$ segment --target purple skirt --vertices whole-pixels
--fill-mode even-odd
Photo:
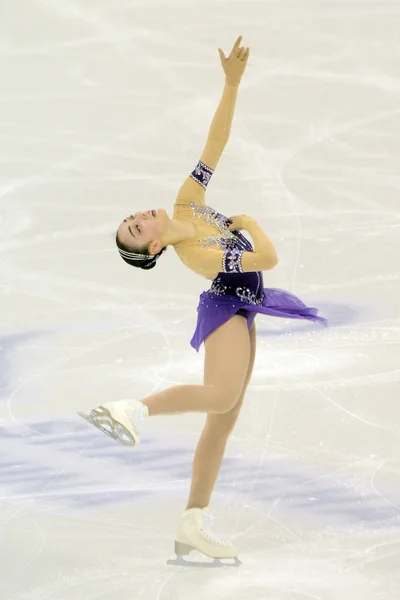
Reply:
[[[227,278],[226,274],[219,274],[210,290],[202,293],[197,310],[198,314],[197,327],[190,343],[193,348],[198,352],[201,344],[209,334],[226,322],[235,314],[240,314],[246,317],[249,330],[257,314],[263,314],[276,317],[307,320],[327,326],[327,320],[318,315],[318,308],[308,307],[297,297],[289,292],[280,289],[253,287],[254,292],[252,293],[242,286],[238,288],[230,285],[230,294],[223,289],[228,286],[221,285],[222,277]],[[250,275],[253,275],[253,283],[255,274],[241,274],[248,280]],[[229,283],[231,283],[234,276],[229,275]],[[257,273],[258,277],[260,282],[261,273]]]
[[[201,294],[198,309],[198,317],[196,329],[190,344],[198,352],[201,344],[209,334],[226,322],[235,314],[242,314],[247,320],[249,330],[257,313],[278,317],[307,320],[327,325],[327,320],[319,316],[316,308],[308,307],[296,296],[284,290],[268,288],[264,288],[263,272],[232,272],[228,273],[220,272],[212,282],[211,288]],[[253,251],[252,243],[239,231],[232,231],[235,237],[221,246],[226,250],[235,248],[241,251]],[[221,227],[226,226],[228,218],[211,208],[216,218],[220,220]]]

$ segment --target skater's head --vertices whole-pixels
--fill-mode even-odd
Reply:
[[[147,270],[154,268],[158,259],[166,249],[166,245],[163,244],[162,240],[165,227],[165,221],[168,217],[163,209],[153,210],[154,211],[139,212],[124,219],[118,229],[116,236],[116,243],[121,256],[129,265],[138,267]]]

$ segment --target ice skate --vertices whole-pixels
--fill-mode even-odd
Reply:
[[[140,443],[140,439],[138,431],[138,422],[143,417],[144,405],[138,401],[132,400],[120,400],[122,401],[106,403],[94,409],[88,414],[78,412],[78,415],[82,417],[101,431],[123,445],[133,447]]]
[[[220,539],[211,532],[206,529],[203,522],[204,514],[204,510],[199,508],[193,508],[185,511],[177,528],[175,544],[175,552],[178,558],[173,561],[167,561],[169,565],[210,567],[231,566],[239,566],[241,563],[238,558],[238,552],[236,548],[227,542]],[[210,558],[215,560],[212,562],[194,562],[186,561],[182,558],[188,555],[193,551],[197,551]],[[221,559],[232,559],[229,563],[221,562]]]

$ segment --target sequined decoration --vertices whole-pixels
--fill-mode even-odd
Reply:
[[[217,295],[225,295],[228,288],[228,286],[222,284],[219,278],[216,278],[213,282],[211,287],[208,291]]]
[[[258,306],[262,306],[264,301],[264,294],[262,294],[260,298],[257,298],[256,293],[252,291],[247,287],[237,287],[234,291],[239,300],[246,303]],[[225,295],[228,293],[232,294],[233,293],[228,291],[228,287],[222,283],[220,277],[217,277],[213,282],[208,292],[212,293],[216,295]]]
[[[214,171],[209,167],[200,161],[199,161],[196,167],[191,174],[191,178],[201,185],[205,190],[212,176]]]
[[[235,250],[229,250],[224,253],[223,260],[223,273],[243,273],[243,270],[241,262],[243,251],[234,249]]]
[[[252,246],[244,237],[234,233],[228,229],[228,225],[229,219],[207,205],[196,206],[192,201],[190,204],[193,218],[200,218],[210,225],[218,229],[218,234],[206,236],[198,240],[199,244],[203,247],[209,247],[218,245],[224,252],[222,267],[222,271],[226,273],[242,273],[243,271],[241,262],[243,251],[252,251]]]
[[[245,242],[228,229],[228,219],[210,207],[205,205],[198,206],[191,202],[190,205],[193,218],[200,218],[210,225],[217,228],[219,233],[213,235],[205,236],[199,240],[199,244],[203,247],[208,247],[218,245],[223,250],[233,249],[251,250],[246,244]]]
[[[241,300],[246,303],[256,305],[262,305],[264,300],[262,296],[260,299],[257,299],[256,294],[253,292],[248,288],[237,288],[236,290],[236,294],[240,300]]]

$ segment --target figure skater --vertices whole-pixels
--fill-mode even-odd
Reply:
[[[228,58],[218,49],[226,79],[222,98],[213,119],[205,147],[198,164],[179,190],[171,219],[164,209],[139,212],[124,219],[117,231],[116,242],[121,257],[130,265],[144,269],[153,269],[168,245],[172,245],[183,264],[196,273],[212,281],[211,288],[200,295],[197,326],[190,343],[197,352],[203,341],[205,345],[204,385],[177,385],[141,400],[133,399],[109,402],[92,410],[89,415],[80,414],[99,429],[122,444],[134,446],[140,442],[138,427],[140,420],[152,416],[196,412],[207,414],[206,422],[195,452],[189,501],[176,530],[175,551],[180,558],[195,549],[214,559],[237,558],[239,552],[230,543],[220,540],[203,525],[203,512],[207,509],[220,468],[228,439],[236,423],[252,373],[256,351],[255,315],[259,313],[286,318],[304,319],[325,324],[325,320],[317,315],[317,309],[308,307],[295,296],[285,291],[263,287],[263,272],[276,267],[278,260],[273,244],[254,219],[244,215],[226,217],[204,203],[205,191],[229,138],[239,85],[248,61],[249,49],[241,46],[241,35],[235,43]],[[253,240],[253,246],[239,231],[246,230]]]

